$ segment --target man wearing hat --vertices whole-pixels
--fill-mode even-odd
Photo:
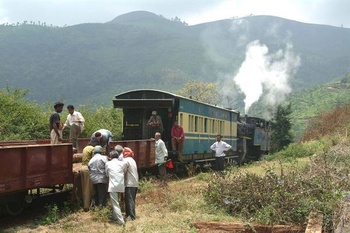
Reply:
[[[55,112],[53,112],[50,116],[49,120],[50,126],[50,134],[51,144],[57,144],[62,143],[63,139],[62,138],[62,124],[60,120],[60,117],[59,113],[61,113],[64,105],[62,102],[57,102],[54,104],[54,108]]]
[[[94,201],[96,206],[106,206],[107,202],[107,193],[108,179],[106,175],[105,165],[108,161],[107,156],[102,155],[102,147],[98,145],[94,147],[94,155],[91,159],[88,164],[89,173],[91,182],[93,183],[94,197]]]
[[[149,120],[148,121],[147,125],[149,128],[149,138],[152,138],[157,132],[162,133],[163,131],[163,126],[161,117],[158,114],[157,116],[157,111],[152,111],[152,114]]]

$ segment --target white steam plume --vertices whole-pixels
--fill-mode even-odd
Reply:
[[[244,93],[246,97],[244,100],[245,104],[245,113],[247,114],[251,105],[258,100],[263,93],[263,90],[266,95],[267,104],[271,106],[275,106],[283,102],[288,94],[292,91],[289,85],[289,78],[294,75],[300,63],[300,57],[295,55],[292,51],[293,48],[291,44],[287,43],[285,50],[280,50],[275,53],[269,54],[268,46],[261,44],[258,40],[252,42],[247,45],[246,57],[237,74],[234,78],[234,82],[239,86]]]

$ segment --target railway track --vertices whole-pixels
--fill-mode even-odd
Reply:
[[[9,214],[7,209],[4,205],[0,206],[0,229],[3,227],[14,225],[19,221],[27,221],[38,220],[42,215],[46,213],[46,206],[54,204],[58,206],[63,206],[65,202],[70,201],[71,197],[71,190],[61,190],[63,191],[58,191],[54,193],[46,193],[38,197],[33,198],[30,204],[26,204],[25,208],[21,211],[19,215],[13,214],[14,213]]]

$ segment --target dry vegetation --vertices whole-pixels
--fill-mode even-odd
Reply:
[[[43,232],[51,233],[58,232],[195,232],[195,229],[190,227],[190,223],[194,221],[226,221],[231,222],[237,220],[218,210],[209,209],[204,201],[202,193],[207,188],[207,180],[211,173],[197,175],[196,177],[183,180],[171,181],[167,187],[161,187],[157,180],[142,181],[141,188],[141,192],[137,196],[136,203],[137,219],[131,222],[127,222],[125,227],[118,226],[109,220],[109,209],[84,212],[80,210],[61,219],[58,222],[47,225],[41,225],[34,221],[26,223],[20,226],[12,226],[2,230],[5,232]]]
[[[331,137],[337,134],[343,135],[343,136],[347,137],[348,132],[350,123],[350,104],[345,105],[337,107],[331,112],[320,115],[312,119],[310,123],[308,128],[302,137],[301,141],[317,140],[325,136]]]

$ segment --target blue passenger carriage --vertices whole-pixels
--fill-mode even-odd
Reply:
[[[233,149],[226,158],[229,160],[237,156],[237,123],[239,116],[239,112],[232,110],[208,104],[167,92],[156,90],[133,90],[115,96],[113,101],[114,107],[123,109],[123,129],[122,140],[129,140],[147,139],[155,136],[149,134],[149,130],[147,123],[151,115],[152,111],[157,111],[157,113],[162,119],[164,130],[162,133],[162,139],[166,144],[169,151],[174,151],[171,147],[171,128],[174,121],[178,121],[185,131],[185,137],[182,160],[185,162],[198,161],[204,162],[214,160],[214,155],[210,149],[210,145],[216,141],[216,134],[222,134],[223,140],[232,145]]]

